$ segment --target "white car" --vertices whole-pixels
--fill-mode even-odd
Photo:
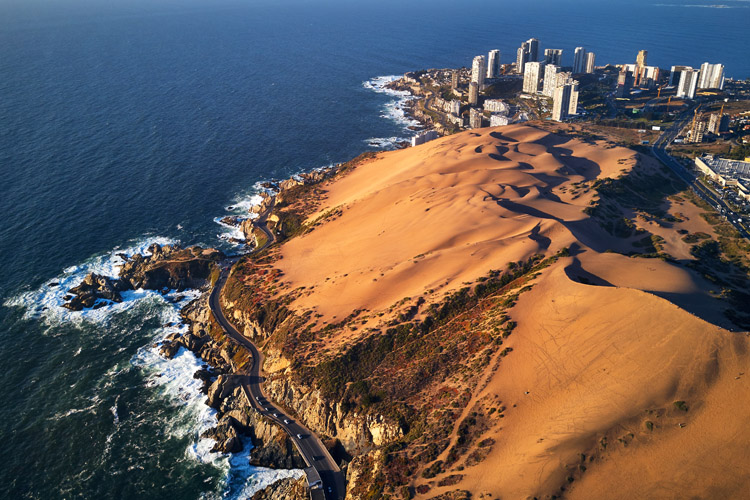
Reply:
[[[300,434],[296,434],[297,438],[299,439],[303,439],[303,436]]]
[[[291,423],[290,422],[288,419],[284,419],[284,423],[287,424]]]

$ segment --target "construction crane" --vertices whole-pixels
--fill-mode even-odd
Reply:
[[[661,98],[660,97],[661,90],[666,86],[668,85],[666,83],[658,88],[657,99]]]

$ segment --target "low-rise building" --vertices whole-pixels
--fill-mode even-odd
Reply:
[[[504,126],[510,124],[510,118],[506,115],[497,113],[493,113],[490,117],[490,126],[493,127],[500,126]]]
[[[481,110],[477,108],[470,108],[469,121],[469,128],[475,129],[478,128],[482,128],[483,115]]]
[[[423,144],[439,137],[438,133],[434,130],[429,130],[420,133],[415,136],[411,137],[411,143],[412,147]]]
[[[484,101],[484,106],[483,104],[484,111],[488,111],[492,113],[496,113],[507,114],[509,111],[509,107],[506,103],[501,100],[497,99],[489,99]]]

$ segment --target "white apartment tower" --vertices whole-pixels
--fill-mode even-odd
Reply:
[[[595,53],[589,51],[586,55],[586,60],[585,73],[589,74],[593,74],[594,73],[595,63]]]
[[[534,62],[538,61],[538,56],[539,40],[532,38],[523,43],[517,52],[516,70],[521,74],[524,74],[525,66],[526,62]]]
[[[500,74],[500,58],[501,54],[499,50],[495,49],[489,52],[487,62],[487,78],[497,78]]]
[[[710,88],[719,89],[723,89],[724,81],[724,64],[711,64],[706,62],[701,65],[700,75],[698,85],[698,89]]]
[[[555,90],[557,86],[557,75],[560,69],[558,65],[551,64],[547,64],[545,67],[543,87],[542,94],[548,97],[554,97]]]
[[[471,106],[476,106],[478,102],[478,84],[473,81],[469,83],[468,101]]]
[[[577,47],[574,52],[573,74],[577,74],[584,73],[586,65],[586,50],[582,47]]]
[[[545,49],[544,54],[544,64],[550,64],[558,66],[561,66],[562,59],[562,55],[563,49]]]
[[[471,82],[476,82],[480,91],[484,86],[485,77],[487,73],[486,62],[484,55],[479,55],[474,58],[472,64]]]
[[[569,116],[576,114],[578,99],[578,81],[567,78],[566,82],[556,88],[554,93],[553,104],[552,119],[559,122],[563,121]]]
[[[525,66],[523,84],[523,92],[530,94],[536,94],[538,91],[540,74],[542,65],[542,62],[527,62]]]
[[[686,69],[681,72],[676,97],[686,97],[694,100],[700,73],[700,70],[690,69]]]

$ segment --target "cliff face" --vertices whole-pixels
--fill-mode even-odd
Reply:
[[[397,423],[390,421],[383,415],[352,412],[348,411],[341,402],[328,399],[317,389],[301,382],[292,376],[291,361],[287,359],[277,349],[267,348],[265,352],[264,371],[269,375],[263,389],[270,398],[292,411],[312,430],[321,435],[338,439],[349,454],[358,454],[399,439],[404,434],[403,430]],[[269,332],[250,314],[230,302],[225,304],[226,310],[230,311],[235,325],[248,337],[259,343],[266,341],[274,332]]]
[[[272,484],[266,488],[254,494],[250,500],[306,500],[310,497],[307,491],[307,485],[305,477],[298,479],[283,479]]]
[[[291,377],[280,374],[269,378],[264,387],[270,398],[291,409],[315,432],[327,436],[337,438],[349,453],[358,454],[394,441],[403,436],[403,429],[396,423],[388,421],[384,416],[345,411],[341,403],[328,400],[318,390],[294,381]]]

